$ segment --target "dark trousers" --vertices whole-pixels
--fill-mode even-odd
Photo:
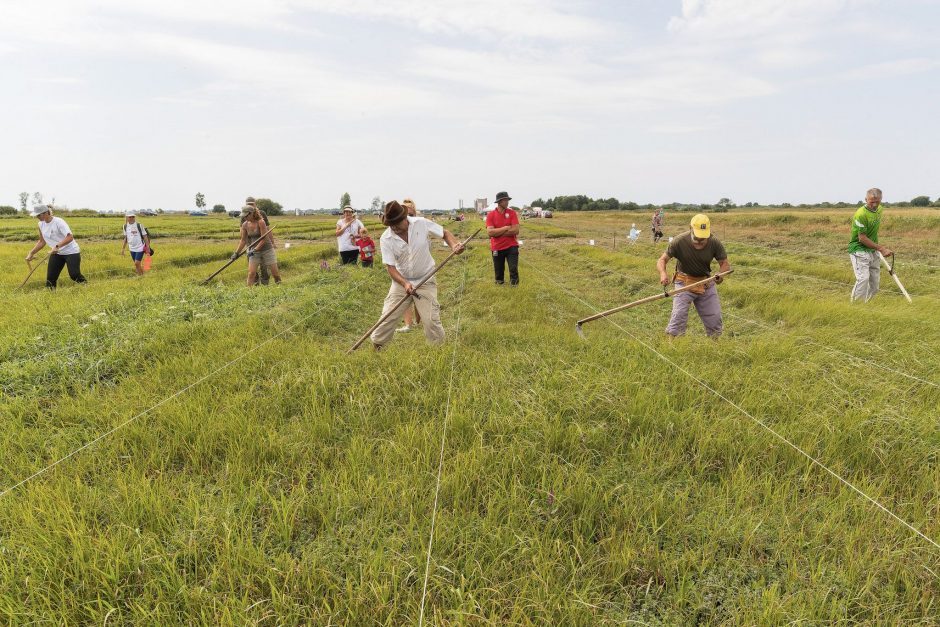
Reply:
[[[75,283],[82,283],[86,282],[86,278],[81,274],[80,265],[80,253],[66,255],[56,254],[51,255],[48,262],[47,271],[46,287],[54,289],[56,286],[63,267],[67,267],[69,276]]]
[[[495,279],[497,284],[504,284],[504,273],[506,262],[508,262],[511,285],[517,285],[519,281],[518,267],[519,251],[518,246],[514,246],[503,250],[492,252],[495,274]]]
[[[373,267],[374,260],[372,259],[368,259],[370,260],[362,260],[361,262],[361,266],[365,268],[369,268]]]
[[[342,265],[349,264],[357,264],[358,259],[359,255],[359,251],[357,248],[356,250],[344,251],[340,251],[341,263]]]

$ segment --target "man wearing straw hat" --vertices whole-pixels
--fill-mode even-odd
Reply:
[[[440,306],[437,299],[436,277],[431,278],[415,291],[414,285],[433,271],[435,267],[428,240],[429,235],[443,238],[454,253],[459,254],[464,250],[461,242],[451,233],[438,224],[425,218],[408,216],[406,209],[395,200],[386,204],[382,222],[388,227],[380,238],[382,260],[392,281],[383,309],[383,318],[407,294],[411,294],[423,321],[425,337],[432,345],[443,342],[445,333],[440,317]],[[381,349],[394,337],[396,327],[412,303],[406,300],[372,332],[371,341],[376,349]]]
[[[46,288],[55,289],[63,267],[67,267],[70,278],[77,283],[86,283],[86,278],[82,275],[80,265],[81,261],[80,250],[68,225],[62,218],[52,216],[51,205],[35,205],[31,214],[39,219],[40,238],[26,257],[26,261],[30,262],[38,251],[48,244],[51,248],[47,269]]]
[[[671,282],[665,268],[670,258],[677,258],[677,264],[674,279],[677,288],[703,280],[710,276],[712,260],[717,260],[721,271],[731,270],[723,244],[710,233],[710,220],[705,214],[698,214],[691,219],[691,231],[675,237],[657,263],[661,285],[666,286]],[[709,337],[717,339],[722,332],[723,327],[720,303],[718,297],[716,284],[721,283],[724,277],[716,277],[714,281],[675,295],[670,320],[665,332],[672,337],[684,335],[687,325],[689,309],[693,304]]]

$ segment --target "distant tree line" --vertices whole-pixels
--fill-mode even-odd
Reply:
[[[765,204],[753,201],[738,205],[728,198],[722,198],[714,204],[681,203],[677,202],[657,204],[640,204],[630,201],[620,201],[615,198],[599,198],[595,199],[585,195],[572,195],[568,196],[558,196],[546,199],[538,198],[531,202],[529,206],[540,207],[547,210],[559,211],[652,211],[660,207],[668,211],[697,211],[722,213],[739,206],[749,208],[763,207],[802,208],[853,208],[865,203],[862,199],[854,202],[837,201],[794,205],[790,203],[773,203]],[[885,202],[885,206],[908,207],[940,207],[940,196],[932,203],[929,196],[919,196],[909,201]]]

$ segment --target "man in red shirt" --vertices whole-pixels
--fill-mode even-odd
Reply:
[[[519,282],[518,265],[519,249],[517,237],[519,230],[519,219],[517,213],[509,207],[510,196],[504,190],[496,195],[497,206],[487,214],[486,225],[490,241],[495,273],[495,280],[497,285],[504,285],[504,273],[506,262],[508,261],[510,277],[510,285],[517,286]]]

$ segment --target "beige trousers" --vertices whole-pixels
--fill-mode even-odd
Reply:
[[[388,343],[395,334],[395,330],[400,323],[407,309],[414,303],[422,320],[422,326],[427,340],[433,344],[439,344],[443,342],[445,335],[440,316],[440,307],[437,297],[437,287],[433,278],[417,290],[418,299],[407,298],[372,334],[370,339],[374,345],[380,348]],[[393,309],[398,301],[406,295],[404,288],[397,283],[393,281],[385,300],[382,314],[383,316]]]

